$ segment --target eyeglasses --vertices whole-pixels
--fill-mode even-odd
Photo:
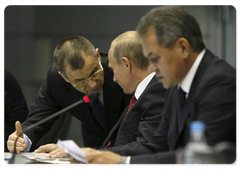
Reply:
[[[78,81],[76,84],[72,84],[74,88],[78,86],[78,85],[81,86],[88,82],[90,80],[92,80],[98,76],[98,72],[99,73],[103,71],[103,68],[99,60],[98,60],[100,67],[100,69],[95,72],[88,78],[83,79]]]

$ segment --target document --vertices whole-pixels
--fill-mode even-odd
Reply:
[[[85,154],[76,143],[72,140],[63,140],[65,141],[58,140],[57,145],[64,149],[66,152],[76,160],[82,163],[88,163],[85,158],[86,156]]]

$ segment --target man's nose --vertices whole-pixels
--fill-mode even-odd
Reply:
[[[97,82],[94,80],[90,80],[92,79],[88,80],[88,84],[90,88],[94,88],[96,86]]]

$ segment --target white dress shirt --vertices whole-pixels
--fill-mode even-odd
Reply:
[[[182,88],[185,93],[186,91],[186,99],[187,99],[192,83],[193,80],[195,76],[197,70],[204,55],[206,51],[206,49],[205,49],[201,51],[194,62],[194,63],[187,74],[183,80],[181,84],[179,84],[179,88],[180,87]]]
[[[138,99],[141,95],[145,89],[152,79],[155,74],[155,72],[154,72],[150,74],[146,77],[146,78],[139,83],[134,94],[137,100],[138,100]]]

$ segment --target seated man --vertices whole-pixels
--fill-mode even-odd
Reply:
[[[126,94],[134,94],[129,105],[124,111],[118,122],[115,125],[104,142],[102,146],[109,149],[125,145],[137,145],[142,142],[146,142],[150,140],[158,127],[161,119],[164,104],[165,90],[162,85],[155,76],[155,73],[151,73],[147,70],[149,63],[147,59],[143,55],[142,50],[142,46],[136,31],[128,31],[118,36],[112,43],[109,52],[109,66],[114,72],[113,80],[121,86]],[[40,147],[40,148],[34,152],[49,152],[48,157],[58,157],[67,156],[63,149],[54,144],[49,144]]]

